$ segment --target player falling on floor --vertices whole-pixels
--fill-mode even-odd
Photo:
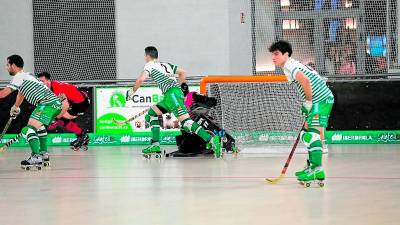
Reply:
[[[145,156],[149,156],[152,154],[160,154],[161,150],[159,142],[160,136],[160,124],[158,118],[158,116],[168,112],[172,112],[181,124],[181,126],[185,131],[194,133],[198,135],[208,143],[209,143],[209,147],[213,149],[217,158],[221,156],[220,136],[212,136],[199,125],[190,118],[188,111],[184,104],[184,96],[179,84],[176,80],[175,75],[176,73],[178,75],[180,84],[185,81],[186,72],[181,68],[169,63],[162,63],[158,61],[158,52],[156,48],[151,46],[145,48],[145,54],[144,58],[146,63],[143,70],[137,79],[133,87],[127,93],[127,100],[133,99],[135,93],[140,87],[144,80],[149,77],[155,82],[161,90],[164,96],[163,100],[156,105],[153,105],[145,117],[145,121],[150,124],[152,133],[151,145],[143,150],[142,152]]]
[[[301,108],[306,123],[301,135],[302,140],[308,148],[308,166],[303,170],[296,172],[297,179],[302,182],[306,182],[316,180],[325,180],[325,174],[322,165],[322,144],[320,131],[325,129],[327,127],[330,114],[334,101],[333,94],[322,77],[315,71],[292,58],[292,48],[289,42],[283,41],[277,41],[270,46],[269,50],[272,54],[272,58],[274,65],[282,68],[289,82],[294,82],[304,101],[304,102]]]
[[[11,76],[13,77],[10,83],[5,88],[0,91],[0,98],[3,98],[9,95],[12,91],[18,90],[18,94],[15,102],[10,111],[10,116],[15,118],[19,115],[20,111],[19,107],[25,99],[36,107],[30,116],[28,123],[21,131],[22,135],[28,142],[32,151],[31,156],[26,160],[21,161],[21,168],[30,169],[30,167],[35,166],[39,169],[44,161],[45,166],[49,164],[50,159],[47,150],[47,132],[44,125],[48,125],[62,110],[62,104],[58,97],[54,94],[41,82],[30,73],[23,72],[24,60],[18,55],[12,55],[7,58],[6,68]]]
[[[81,91],[74,85],[67,83],[54,80],[51,79],[51,75],[47,72],[43,72],[38,74],[38,79],[44,83],[51,91],[58,96],[65,96],[66,99],[63,102],[66,106],[68,110],[59,114],[55,121],[48,128],[48,130],[52,130],[57,128],[57,126],[64,127],[68,131],[72,132],[78,136],[76,140],[70,143],[74,150],[78,150],[82,148],[83,150],[87,150],[87,146],[89,142],[89,137],[85,131],[80,127],[76,120],[77,117],[84,115],[84,113],[88,108],[90,104],[89,99],[85,93]]]

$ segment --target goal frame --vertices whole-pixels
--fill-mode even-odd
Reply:
[[[204,95],[208,94],[207,93],[207,84],[214,83],[240,83],[261,82],[271,83],[276,82],[288,82],[286,76],[282,75],[271,74],[271,75],[256,76],[252,75],[239,75],[235,76],[231,75],[223,76],[218,76],[208,75],[204,77],[200,80],[200,93]]]

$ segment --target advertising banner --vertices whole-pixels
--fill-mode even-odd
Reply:
[[[151,133],[149,125],[145,123],[145,114],[127,124],[123,125],[119,125],[114,122],[113,119],[120,121],[125,121],[132,117],[149,108],[149,107],[158,103],[164,98],[159,88],[154,86],[152,87],[141,87],[135,94],[132,100],[126,102],[126,93],[130,87],[106,87],[96,88],[96,127],[95,134],[120,134],[129,135],[137,137],[143,137]],[[172,133],[176,133],[179,129],[180,124],[173,114],[165,114],[159,118],[161,126],[161,135],[165,136],[172,132]],[[199,91],[199,86],[191,86],[190,91]]]

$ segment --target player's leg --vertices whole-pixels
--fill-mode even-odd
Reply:
[[[161,149],[159,141],[160,141],[160,122],[158,116],[163,114],[163,111],[166,112],[166,111],[163,100],[160,103],[155,106],[152,106],[150,110],[148,112],[145,117],[145,122],[149,124],[151,129],[152,134],[151,145],[148,147],[142,150],[143,155],[144,154],[161,153]]]
[[[61,110],[61,103],[58,101],[53,101],[55,102],[45,105],[38,105],[32,113],[28,122],[28,125],[22,129],[21,133],[27,140],[32,150],[32,154],[30,158],[26,160],[21,161],[21,167],[28,168],[34,165],[41,166],[43,159],[41,154],[40,154],[42,150],[47,153],[47,132],[43,125],[48,125]]]
[[[40,147],[40,154],[42,158],[44,166],[48,166],[50,163],[50,158],[48,153],[47,140],[47,136],[48,134],[46,129],[44,125],[42,124],[37,130],[37,134],[39,139]]]
[[[87,133],[80,126],[76,119],[67,119],[63,118],[65,122],[65,129],[75,134],[77,138],[72,142],[69,144],[74,147],[72,148],[75,150],[84,149],[82,150],[87,150],[87,146],[89,143],[89,137]],[[85,98],[85,100],[79,103],[71,103],[70,105],[70,109],[67,111],[69,115],[74,116],[83,116],[90,104],[88,98]]]
[[[199,136],[205,141],[210,144],[214,151],[217,158],[221,157],[221,148],[220,137],[216,135],[212,136],[200,125],[192,120],[189,115],[187,109],[184,104],[184,97],[181,89],[177,88],[172,88],[165,94],[164,99],[168,107],[181,123],[182,128],[187,132],[193,133]]]
[[[309,161],[309,166],[305,169],[296,173],[296,175],[300,181],[321,180],[325,180],[325,175],[324,171],[322,167],[322,163],[323,143],[322,143],[320,130],[326,128],[328,124],[329,116],[332,108],[333,102],[333,97],[321,102],[316,104],[313,108],[315,109],[306,120],[308,127],[302,133],[301,139],[307,147],[309,156],[308,163]]]

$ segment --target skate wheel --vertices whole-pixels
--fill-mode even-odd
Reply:
[[[152,157],[149,155],[143,154],[143,157],[147,159],[150,159]]]
[[[43,169],[39,166],[36,168],[39,170]]]
[[[322,182],[318,182],[318,184],[321,188],[324,187],[324,183]]]
[[[43,166],[46,167],[50,166],[50,162],[45,162],[44,161]]]
[[[88,146],[83,146],[80,148],[84,151],[87,151],[88,150]]]
[[[305,182],[305,187],[309,188],[311,185],[311,183],[307,182],[306,184]]]
[[[25,167],[25,170],[29,171],[30,169],[30,167]]]

